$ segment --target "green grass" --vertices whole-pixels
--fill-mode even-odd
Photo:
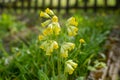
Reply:
[[[12,79],[19,80],[63,80],[82,80],[79,78],[85,78],[87,75],[89,71],[88,66],[94,66],[90,64],[92,64],[97,60],[98,60],[99,53],[104,51],[104,43],[112,27],[112,26],[116,24],[116,17],[115,15],[111,15],[105,16],[105,13],[101,15],[102,14],[91,15],[89,16],[81,14],[76,13],[74,16],[77,20],[79,24],[78,27],[78,34],[74,37],[69,37],[67,34],[65,24],[67,23],[65,23],[67,19],[62,17],[59,19],[62,30],[61,34],[57,37],[53,36],[54,37],[50,37],[50,39],[57,40],[59,44],[59,46],[65,41],[74,43],[75,44],[75,48],[73,50],[69,51],[69,55],[68,58],[64,59],[59,58],[59,56],[57,56],[57,52],[59,55],[59,49],[53,52],[51,57],[45,55],[45,51],[39,48],[42,42],[43,41],[38,41],[38,35],[34,35],[34,36],[31,35],[29,36],[31,40],[29,41],[30,40],[27,41],[28,45],[22,42],[18,47],[12,47],[11,45],[11,54],[7,56],[2,55],[2,54],[6,54],[6,53],[5,49],[2,48],[3,44],[0,46],[2,50],[0,50],[1,57],[0,60],[0,79],[3,80],[14,80]],[[75,70],[72,75],[65,73],[65,75],[63,75],[65,65],[64,64],[67,60],[71,59],[76,63],[78,64],[77,68]],[[82,37],[85,41],[85,44],[82,44],[80,49],[79,46],[80,44],[79,39],[81,39]],[[42,28],[40,27],[39,26],[40,33],[41,35],[41,32]],[[57,68],[60,67],[60,69]],[[58,66],[59,63],[60,65]],[[0,31],[1,33],[1,29]]]

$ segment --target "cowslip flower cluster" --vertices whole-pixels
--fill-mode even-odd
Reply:
[[[72,61],[73,60],[68,60],[67,62],[66,60],[65,66],[66,64],[65,68],[65,72],[68,72],[69,74],[73,74],[73,72],[75,69],[76,67],[77,69],[78,64]]]
[[[43,32],[44,35],[51,35],[52,34],[59,35],[59,34],[61,30],[58,20],[58,18],[54,13],[53,11],[48,8],[44,11],[46,12],[41,11],[40,16],[40,17],[45,18],[47,18],[47,20],[42,23],[41,22],[42,27],[47,27]]]
[[[77,29],[78,23],[74,17],[72,17],[68,19],[66,24],[68,33],[69,36],[73,36],[77,35],[78,27]]]
[[[41,22],[42,27],[47,27],[43,30],[42,35],[41,33],[38,37],[39,41],[42,41],[43,39],[43,42],[40,46],[40,48],[44,50],[44,51],[47,53],[45,54],[50,56],[52,53],[54,49],[58,49],[59,47],[57,41],[53,40],[49,40],[48,36],[53,35],[51,34],[59,35],[59,33],[61,30],[60,26],[58,22],[58,18],[54,13],[53,11],[48,8],[44,11],[46,12],[41,11],[40,13],[40,17],[47,19],[47,20],[42,23]]]
[[[54,49],[58,49],[59,47],[57,42],[53,40],[48,40],[50,41],[45,41],[41,44],[40,48],[44,50],[45,52],[46,50],[46,55],[51,55],[51,53],[52,53]]]
[[[45,28],[42,33],[42,35],[41,33],[38,37],[38,40],[42,42],[40,46],[40,48],[44,50],[46,53],[46,55],[51,56],[54,50],[59,50],[57,51],[59,55],[60,53],[60,57],[57,58],[61,58],[62,57],[63,59],[68,57],[68,55],[69,51],[73,50],[75,48],[75,44],[70,42],[63,42],[62,44],[57,42],[58,41],[56,41],[54,36],[58,36],[60,33],[61,29],[60,25],[58,21],[58,17],[55,15],[53,11],[48,8],[44,11],[45,12],[41,11],[40,16],[41,17],[47,19],[47,20],[41,23],[41,26]],[[74,19],[76,18],[72,17],[68,19],[66,24],[68,33],[69,36],[73,36],[77,35],[78,27],[77,29],[78,22]],[[67,60],[69,61],[65,61],[65,72],[71,74],[73,73],[78,64],[72,61],[73,60]],[[51,38],[53,37],[54,39]],[[60,44],[62,45],[59,45]]]
[[[75,44],[73,43],[67,42],[63,44],[62,45],[60,51],[61,56],[65,58],[68,57],[68,49],[70,52],[73,48],[74,50]]]

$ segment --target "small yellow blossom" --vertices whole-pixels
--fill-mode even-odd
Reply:
[[[68,57],[68,50],[64,50],[62,47],[60,51],[62,52],[60,52],[61,56],[61,57],[66,58]]]
[[[73,49],[74,49],[75,45],[76,44],[68,42],[66,43],[65,43],[64,47],[70,51]]]
[[[53,11],[48,8],[45,10],[46,13],[50,15],[54,15]]]
[[[40,17],[46,18],[50,18],[50,16],[46,13],[41,11],[40,13]]]
[[[45,29],[44,31],[43,29],[43,34],[46,36],[48,33],[47,29]]]
[[[80,39],[79,42],[81,43],[85,43],[85,40],[84,39]]]
[[[66,64],[66,68],[65,69],[66,71],[64,72],[68,72],[71,76],[72,73],[73,75],[74,69],[70,64]]]
[[[54,31],[55,33],[55,35],[59,35],[59,34],[61,30],[60,28],[55,27]]]
[[[67,22],[68,25],[77,26],[78,26],[78,22],[75,21],[77,20],[73,17],[72,17],[68,19]]]
[[[74,49],[75,45],[74,43],[67,42],[63,44],[62,45],[60,51],[61,57],[65,57],[64,58],[68,57],[68,51],[72,51],[70,50]]]
[[[51,53],[52,53],[54,49],[58,49],[59,47],[58,48],[58,43],[55,41],[50,41],[49,47],[48,45],[46,52],[46,55],[51,55]]]
[[[49,55],[49,57],[52,53],[54,49],[58,49],[59,47],[57,42],[52,40],[48,40],[50,41],[46,41],[41,44],[40,48],[44,50],[45,52],[46,50],[46,55]]]
[[[44,35],[50,35],[54,33],[55,35],[59,35],[60,31],[61,31],[61,27],[60,27],[59,23],[55,22],[52,22],[52,23],[48,25],[48,26],[43,32]]]
[[[43,29],[43,33],[46,37],[46,35],[50,35],[53,34],[53,27],[54,26],[50,25],[44,30]]]
[[[73,60],[69,60],[65,63],[67,63],[74,67],[75,68],[77,68],[78,64],[72,61]]]
[[[78,28],[75,26],[78,26],[78,21],[77,23],[74,17],[72,17],[68,19],[67,22],[66,27],[67,25],[67,31],[69,36],[73,36],[77,35]]]
[[[47,56],[51,56],[53,51],[53,48],[49,46],[47,46],[46,53]]]
[[[59,34],[61,30],[61,28],[58,22],[54,22],[52,23],[55,35],[59,35]]]
[[[49,44],[49,46],[47,46],[46,53],[52,53],[54,48],[53,48],[52,44]]]
[[[68,26],[70,27],[67,27],[68,34],[69,36],[73,36],[77,35],[78,28],[77,28],[73,26]]]
[[[49,46],[47,41],[45,41],[41,44],[40,48],[44,50],[45,52],[48,45]]]
[[[65,67],[65,72],[68,72],[70,75],[73,74],[73,73],[75,69],[76,67],[77,69],[78,64],[72,61],[73,60],[69,60],[65,62],[66,66]]]
[[[54,40],[53,45],[54,49],[58,49],[59,47],[57,42],[55,41]]]
[[[71,25],[76,26],[78,26],[78,22],[75,22],[75,21],[71,23]]]
[[[53,34],[53,25],[49,24],[51,25],[47,25],[49,26],[46,28],[48,32],[48,34]]]
[[[43,35],[39,35],[38,38],[40,41],[44,39],[44,36]]]
[[[58,17],[57,16],[53,16],[52,21],[53,22],[58,22]]]
[[[71,17],[66,21],[71,22],[75,21],[75,17]]]
[[[44,27],[48,25],[49,23],[50,25],[51,20],[46,20],[45,22],[41,23],[42,27]]]

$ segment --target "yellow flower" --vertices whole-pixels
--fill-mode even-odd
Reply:
[[[60,50],[60,53],[61,57],[66,58],[68,57],[68,50],[64,50],[62,47]]]
[[[46,28],[48,32],[48,34],[53,34],[53,25],[49,24],[51,25],[47,25],[49,26]]]
[[[50,44],[48,47],[47,45],[46,54],[47,55],[49,56],[52,55],[53,49],[53,48]]]
[[[69,42],[65,42],[67,43],[62,44],[60,51],[61,57],[65,57],[64,58],[68,57],[68,49],[70,52],[73,48],[74,50],[75,44]]]
[[[67,27],[68,34],[69,36],[73,36],[77,35],[78,28],[77,28],[73,26],[68,26],[70,27]]]
[[[73,60],[69,60],[65,63],[67,63],[74,67],[75,68],[77,68],[78,64],[72,61]]]
[[[51,41],[50,39],[49,44],[49,46],[47,46],[46,55],[51,55],[54,49],[58,49],[59,47],[57,42],[55,41]]]
[[[53,16],[52,18],[52,22],[58,22],[58,17],[57,16]]]
[[[58,22],[54,22],[52,23],[53,27],[53,28],[55,35],[59,35],[59,34],[61,30],[60,26]]]
[[[48,8],[45,10],[46,13],[50,15],[54,15],[53,11]]]
[[[59,34],[61,30],[59,23],[55,22],[52,22],[52,23],[48,25],[48,26],[43,32],[44,35],[50,35],[54,33],[55,35],[59,35]]]
[[[47,41],[44,41],[40,46],[40,48],[44,50],[45,52],[48,45],[49,46]]]
[[[44,39],[44,36],[43,35],[39,35],[38,38],[40,41]]]
[[[52,20],[50,20],[48,20],[40,24],[44,27],[48,25],[48,26],[43,32],[44,35],[50,35],[54,33],[55,35],[59,35],[59,34],[61,30],[60,26],[58,22],[58,17],[57,16],[53,16]],[[44,12],[41,12],[41,14],[44,14]],[[51,25],[50,23],[52,21]]]
[[[57,42],[55,41],[53,41],[53,47],[54,49],[58,49],[59,47]]]
[[[68,72],[70,75],[73,74],[75,68],[77,68],[78,64],[72,61],[73,60],[69,60],[65,62],[66,66],[65,67],[65,72]]]
[[[53,26],[51,25],[49,25],[43,32],[44,35],[47,36],[45,35],[49,35],[53,34]]]
[[[41,23],[42,27],[44,27],[48,25],[49,23],[50,25],[51,20],[46,20],[45,22]]]
[[[46,50],[46,55],[49,55],[49,57],[52,53],[54,49],[58,49],[59,47],[57,42],[52,40],[48,40],[50,41],[45,41],[41,44],[40,48],[44,50],[45,52]]]
[[[76,26],[78,26],[78,22],[75,22],[75,21],[71,23],[71,25]]]
[[[46,18],[50,18],[50,16],[46,13],[41,11],[40,13],[40,17]]]
[[[75,45],[76,44],[68,42],[66,43],[65,43],[64,47],[70,51],[73,49],[74,49]]]
[[[75,17],[71,17],[66,21],[70,22],[74,22],[75,21]]]
[[[66,73],[67,71],[70,75],[73,74],[74,70],[74,69],[70,64],[66,64],[65,71]]]
[[[52,54],[53,50],[53,46],[52,48],[51,43],[48,47],[47,45],[46,54],[46,55],[51,54]]]
[[[67,22],[68,25],[77,26],[78,26],[78,22],[75,21],[77,20],[73,17],[72,17],[68,19]]]
[[[46,28],[44,31],[43,29],[43,34],[46,36],[48,34],[48,30]]]
[[[81,43],[85,43],[84,39],[80,39],[79,42]]]

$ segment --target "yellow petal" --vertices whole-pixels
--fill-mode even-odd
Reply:
[[[72,17],[67,20],[67,24],[75,26],[78,26],[78,21],[77,23],[75,17]]]
[[[44,27],[48,25],[49,23],[50,25],[51,20],[46,20],[45,22],[41,23],[42,27]]]
[[[69,36],[73,36],[77,35],[78,28],[77,28],[74,26],[70,26],[68,27],[67,28],[68,34]]]
[[[53,45],[54,49],[58,49],[59,47],[57,42],[55,41],[54,40]]]
[[[59,35],[59,34],[61,30],[59,23],[56,22],[54,23],[53,24],[55,35]]]
[[[46,13],[50,15],[54,15],[53,11],[48,8],[45,10]]]
[[[66,62],[75,68],[79,65],[71,60],[69,60]]]
[[[68,72],[70,75],[73,74],[74,70],[72,66],[70,64],[66,64],[65,72]]]
[[[44,36],[43,35],[39,35],[38,38],[40,41],[44,39]]]
[[[40,46],[40,48],[44,50],[45,52],[46,50],[46,48],[48,45],[47,41],[44,41]]]
[[[62,53],[60,53],[61,55],[61,57],[66,58],[68,57],[68,51],[67,50]]]
[[[46,35],[50,35],[53,34],[53,27],[50,23],[47,28],[43,31],[43,33],[46,37]]]
[[[80,41],[79,39],[80,43],[85,43],[84,39],[80,39]]]
[[[52,21],[53,22],[58,22],[58,17],[57,16],[53,16]]]
[[[46,18],[50,18],[50,16],[46,13],[41,11],[40,13],[40,17]]]

